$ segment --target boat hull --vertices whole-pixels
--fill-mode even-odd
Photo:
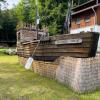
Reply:
[[[43,41],[42,39],[35,53],[33,55],[33,52],[36,47],[38,43],[37,41],[27,42],[20,43],[17,47],[18,49],[18,55],[21,56],[26,57],[33,56],[35,60],[41,60],[50,61],[54,60],[59,57],[62,56],[67,56],[80,58],[84,58],[95,57],[97,49],[98,39],[99,39],[99,35],[98,33],[90,32],[86,32],[88,33],[72,34],[68,34],[68,35],[66,34],[54,36],[51,36],[49,40],[48,40]]]

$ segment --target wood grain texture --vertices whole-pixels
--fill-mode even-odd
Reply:
[[[53,36],[51,36],[49,40],[43,41],[40,42],[40,44],[35,53],[34,56],[37,60],[40,59],[38,60],[42,60],[44,59],[45,61],[47,57],[48,61],[50,57],[50,59],[52,58],[56,58],[60,56],[68,56],[81,58],[94,57],[95,57],[96,52],[97,48],[98,40],[99,36],[98,33],[88,32],[86,33],[74,34],[70,34],[66,35],[68,34]],[[32,56],[33,52],[37,45],[38,41],[33,41],[31,42],[26,42],[20,43],[17,47],[19,57],[20,56],[27,57]],[[70,44],[65,44],[55,45],[55,41],[60,40],[75,39],[79,39],[77,38],[82,39],[82,43]]]

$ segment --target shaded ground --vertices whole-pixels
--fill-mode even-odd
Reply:
[[[87,94],[83,95],[77,94],[73,92],[68,88],[67,87],[60,84],[53,80],[51,80],[47,78],[45,78],[33,73],[32,71],[27,71],[22,67],[24,66],[20,66],[18,62],[17,56],[10,56],[3,54],[3,49],[0,49],[0,100],[100,100],[100,90],[96,91],[95,93]]]

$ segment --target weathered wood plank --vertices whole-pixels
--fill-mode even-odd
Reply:
[[[55,58],[60,56],[64,56],[79,57],[91,57],[95,56],[96,52],[98,39],[99,35],[97,33],[93,33],[89,32],[90,33],[85,33],[77,34],[77,35],[75,34],[65,35],[51,36],[49,41],[41,41],[40,44],[35,53],[34,56],[40,59],[41,58],[42,60],[44,56],[45,60],[47,59],[45,58],[51,57],[55,57]],[[19,45],[18,46],[18,55],[20,56],[27,57],[32,56],[32,54],[37,45],[38,41],[31,41],[33,42],[28,42],[22,43]],[[67,39],[82,39],[82,43],[68,44],[60,44],[56,45],[54,44],[56,40],[57,41],[62,40],[67,41]]]

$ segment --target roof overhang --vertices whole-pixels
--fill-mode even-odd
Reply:
[[[71,9],[73,10],[80,7],[92,2],[96,0],[90,0],[86,2],[73,8]]]
[[[74,12],[71,14],[72,16],[80,13],[94,8],[99,7],[100,7],[100,4],[96,5],[95,5],[84,9],[76,12]]]

